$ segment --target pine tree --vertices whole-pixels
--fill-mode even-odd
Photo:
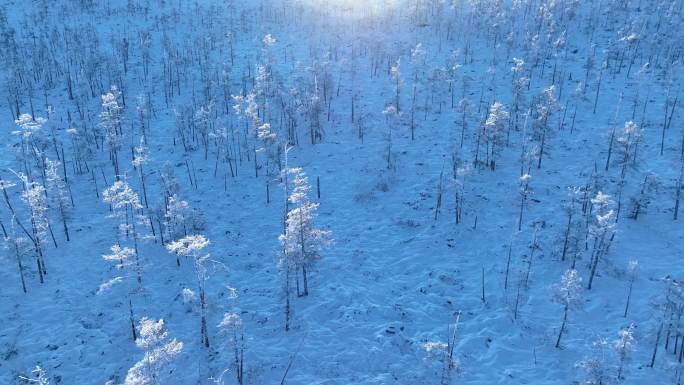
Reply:
[[[46,168],[45,168],[47,183],[51,191],[50,197],[53,205],[56,205],[59,211],[59,215],[62,220],[63,230],[67,241],[70,241],[69,231],[67,221],[70,217],[72,207],[72,203],[70,199],[67,195],[67,187],[65,182],[59,174],[59,170],[60,162],[46,159]]]
[[[314,262],[320,258],[321,251],[330,244],[330,232],[316,228],[313,224],[319,204],[310,202],[308,196],[310,188],[307,178],[301,168],[290,168],[284,171],[289,175],[288,181],[293,185],[287,202],[291,205],[287,215],[285,232],[279,237],[283,247],[283,253],[281,261],[281,265],[287,268],[294,266],[297,271],[301,271],[303,283],[303,292],[299,293],[299,278],[296,279],[299,296],[308,296],[308,270]]]
[[[567,319],[569,311],[579,308],[582,304],[581,299],[581,279],[576,270],[570,269],[564,273],[559,284],[554,287],[554,301],[562,306],[564,310],[563,319],[557,339],[555,347],[559,349],[562,336],[566,328]]]
[[[550,118],[557,108],[557,100],[555,95],[556,87],[553,85],[546,88],[542,93],[536,106],[537,118],[535,122],[535,127],[538,131],[534,134],[539,142],[539,151],[537,168],[541,168],[542,159],[546,148],[546,144],[549,128],[549,122]]]
[[[11,233],[2,238],[2,248],[4,249],[8,259],[16,259],[19,274],[23,293],[27,293],[27,290],[24,273],[25,268],[23,262],[23,257],[29,255],[32,248],[27,238],[15,235],[14,226],[12,226]],[[10,257],[11,254],[14,257]]]
[[[209,254],[204,254],[203,251],[211,242],[202,235],[188,235],[178,240],[170,242],[166,247],[168,251],[178,256],[191,257],[193,261],[199,292],[200,299],[201,321],[200,329],[201,333],[201,342],[203,346],[209,348],[209,340],[207,326],[206,279],[207,281],[207,272],[205,263],[209,258]]]
[[[595,197],[591,199],[591,203],[596,210],[595,220],[589,231],[594,243],[591,258],[591,267],[589,280],[587,288],[590,290],[596,273],[598,264],[602,257],[607,253],[612,242],[615,231],[615,213],[612,208],[614,203],[610,196],[599,191]]]
[[[42,185],[31,181],[24,175],[20,174],[19,176],[24,187],[21,197],[28,208],[31,222],[32,238],[38,258],[39,269],[42,283],[43,275],[47,274],[44,257],[44,246],[49,232],[51,232],[49,221],[47,215],[48,208],[45,189]]]
[[[519,193],[521,198],[519,215],[518,224],[518,231],[520,231],[522,227],[523,215],[524,208],[526,205],[529,195],[531,192],[530,186],[529,186],[531,178],[532,178],[530,174],[523,174],[519,179],[520,186],[519,189]]]
[[[191,211],[187,202],[181,199],[176,194],[172,194],[167,200],[166,208],[164,216],[164,233],[168,242],[176,240],[187,235],[187,222],[191,214]],[[180,265],[180,260],[176,260],[179,267]]]
[[[399,124],[399,120],[401,115],[399,111],[395,107],[390,105],[383,110],[383,114],[386,119],[388,130],[386,137],[386,153],[387,169],[390,170],[394,168],[394,155],[392,150],[393,138],[393,132]]]
[[[120,176],[119,161],[118,156],[123,138],[123,134],[121,125],[122,115],[122,108],[118,105],[118,100],[121,94],[117,87],[112,86],[110,91],[101,97],[102,103],[102,111],[100,114],[100,126],[104,132],[102,134],[109,150],[110,159],[114,168],[115,177],[118,182]]]
[[[19,159],[22,164],[23,169],[28,173],[28,177],[32,178],[31,174],[30,159],[36,163],[41,164],[46,149],[48,145],[48,141],[44,131],[44,126],[48,120],[41,117],[35,117],[29,114],[21,114],[15,121],[15,125],[19,126],[19,130],[11,132],[20,138],[18,145],[20,154]]]
[[[639,264],[637,260],[630,260],[628,264],[629,282],[629,288],[625,308],[623,317],[624,316],[626,319],[629,308],[632,294],[633,287],[638,275],[639,268]]]
[[[225,333],[230,335],[230,340],[229,342],[234,352],[234,371],[236,375],[237,383],[240,385],[244,385],[244,349],[245,351],[243,328],[243,323],[239,314],[232,312],[224,313],[224,316],[218,327]]]
[[[143,222],[143,219],[139,212],[142,208],[138,194],[126,182],[119,180],[103,191],[102,196],[104,202],[111,205],[112,213],[110,216],[120,221],[119,228],[120,234],[124,234],[127,239],[132,232],[134,240],[137,242],[136,222]]]
[[[135,250],[127,247],[122,247],[119,245],[114,245],[110,247],[111,254],[102,255],[102,258],[107,261],[116,263],[115,268],[122,270],[127,269],[134,264],[139,286],[142,283],[141,268],[137,253]],[[131,295],[131,290],[128,290],[127,294],[129,307],[129,318],[133,340],[136,340],[138,337],[136,333]],[[117,277],[115,282],[121,282],[124,277]],[[104,287],[114,283],[114,281],[109,281]]]
[[[619,359],[619,364],[617,376],[618,381],[623,379],[624,364],[631,358],[631,355],[635,349],[636,342],[633,335],[635,326],[632,322],[628,328],[622,329],[618,332],[618,338],[613,343],[613,347]]]
[[[143,193],[143,197],[146,209],[149,207],[147,195],[146,180],[146,175],[144,169],[144,165],[149,162],[150,159],[149,152],[144,142],[144,138],[141,137],[140,140],[139,145],[134,148],[132,164],[138,171],[139,176]]]
[[[163,319],[156,321],[144,317],[140,320],[139,327],[139,333],[140,337],[136,340],[136,345],[145,351],[144,357],[128,370],[124,383],[121,385],[160,385],[166,383],[166,376],[162,370],[177,357],[181,352],[183,347],[183,343],[178,341],[174,338],[170,340],[168,333],[165,328]]]
[[[496,167],[496,157],[498,153],[499,136],[509,116],[508,112],[503,104],[499,102],[495,102],[490,107],[488,116],[485,122],[484,128],[486,132],[487,143],[489,148],[487,155],[486,163],[493,172]]]
[[[201,138],[204,151],[205,160],[208,159],[208,155],[210,134],[211,133],[213,124],[212,118],[213,114],[213,110],[214,106],[212,101],[205,106],[200,106],[199,110],[195,112],[194,119],[194,125],[199,133]]]
[[[395,88],[395,96],[394,107],[398,115],[401,112],[400,103],[400,90],[403,84],[403,80],[401,74],[400,65],[400,61],[398,58],[397,60],[390,70],[391,75],[394,82]]]
[[[608,372],[605,360],[605,348],[608,343],[606,339],[600,338],[593,345],[600,351],[592,357],[588,357],[577,363],[576,367],[583,370],[585,374],[585,379],[581,383],[581,385],[603,385],[607,383]]]
[[[515,65],[511,67],[512,77],[513,102],[512,105],[512,113],[513,125],[517,131],[518,125],[518,118],[520,109],[524,102],[524,89],[527,85],[530,79],[523,75],[525,68],[525,64],[524,60],[517,58],[513,58]],[[507,142],[509,136],[507,133]],[[510,124],[509,128],[508,132],[510,132]]]

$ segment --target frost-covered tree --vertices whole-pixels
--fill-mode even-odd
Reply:
[[[571,310],[575,310],[581,306],[581,293],[582,289],[581,284],[581,279],[575,269],[568,269],[563,275],[559,284],[554,287],[554,294],[553,301],[563,306],[563,318],[555,346],[556,348],[560,348],[561,339],[566,327],[568,314]]]
[[[608,341],[603,338],[599,338],[593,345],[597,352],[594,356],[585,358],[576,364],[576,367],[580,369],[584,372],[584,379],[581,383],[581,385],[604,385],[608,383],[608,370],[606,362],[605,352]]]
[[[266,159],[266,167],[267,175],[272,176],[275,170],[273,166],[278,167],[277,140],[277,135],[273,132],[269,123],[264,123],[257,128],[257,137],[262,142],[262,146],[256,151],[265,153]]]
[[[460,116],[459,123],[461,127],[461,132],[459,144],[459,147],[462,148],[465,140],[466,132],[468,128],[468,120],[473,113],[473,104],[468,98],[464,97],[459,100],[457,107],[457,112]]]
[[[262,41],[265,47],[269,47],[273,46],[276,42],[277,40],[270,34],[266,34],[262,40]]]
[[[496,158],[499,152],[498,146],[500,139],[499,137],[508,119],[509,114],[504,105],[499,102],[495,102],[490,106],[489,113],[484,125],[485,137],[487,141],[487,152],[485,164],[489,166],[492,171],[494,171],[496,167]],[[477,154],[476,156],[476,163],[477,161]]]
[[[184,200],[180,199],[176,194],[172,194],[167,200],[166,208],[164,216],[164,233],[168,242],[173,241],[187,235],[187,221],[191,213],[188,203]],[[177,258],[177,265],[180,266],[180,262]]]
[[[30,254],[32,248],[27,238],[15,234],[13,225],[11,233],[2,238],[2,248],[4,249],[6,257],[10,259],[14,258],[16,261],[20,278],[23,293],[27,293],[27,289],[25,280],[23,258]]]
[[[279,161],[277,136],[271,129],[271,125],[268,123],[264,123],[257,128],[257,134],[258,138],[261,142],[261,147],[257,149],[257,153],[264,153],[266,160],[265,166],[266,172],[266,191],[267,203],[270,203],[270,185],[273,178],[278,173],[280,166]]]
[[[172,165],[167,162],[164,165],[161,170],[160,181],[161,189],[166,200],[172,196],[179,193],[180,189],[180,185],[175,175],[174,169]]]
[[[168,375],[164,373],[163,369],[177,357],[181,352],[183,347],[183,343],[169,337],[168,333],[165,328],[163,319],[156,321],[144,317],[140,320],[139,327],[139,337],[136,341],[136,345],[145,351],[144,357],[128,370],[123,385],[160,385],[166,383]]]
[[[111,205],[112,213],[110,216],[120,221],[118,227],[120,235],[123,234],[127,238],[131,233],[137,249],[137,244],[138,234],[135,226],[136,222],[141,223],[145,223],[145,218],[138,212],[143,208],[138,195],[127,182],[119,180],[103,191],[102,196],[104,202]]]
[[[416,127],[415,117],[417,106],[418,89],[423,81],[423,75],[426,55],[426,51],[422,44],[423,43],[418,43],[415,47],[411,49],[412,86],[411,106],[410,117],[410,123],[411,139],[415,140],[415,125]],[[398,103],[396,106],[398,110]]]
[[[45,133],[44,126],[48,120],[41,117],[35,117],[29,114],[20,114],[14,123],[20,128],[12,133],[18,137],[19,141],[18,145],[19,149],[19,160],[22,165],[31,178],[31,161],[36,164],[42,163],[43,154],[49,143]]]
[[[616,140],[618,147],[619,161],[621,169],[621,176],[623,179],[628,166],[633,165],[636,161],[637,147],[640,142],[642,133],[637,124],[632,121],[626,121],[622,130],[617,136]]]
[[[450,102],[450,106],[453,110],[456,105],[456,99],[455,94],[458,74],[462,71],[458,71],[463,67],[459,62],[459,54],[458,50],[454,50],[451,54],[447,60],[446,67],[446,80],[449,86]]]
[[[639,264],[637,260],[630,260],[628,264],[627,272],[629,276],[629,288],[625,308],[623,316],[626,318],[630,304],[634,282],[636,281],[638,274],[639,268]]]
[[[610,196],[599,191],[595,197],[590,200],[596,212],[594,222],[591,226],[589,232],[593,240],[593,246],[591,258],[590,274],[587,289],[591,289],[599,262],[605,255],[608,251],[613,239],[615,232],[615,213],[612,207],[614,203]]]
[[[149,162],[150,159],[149,152],[144,142],[144,138],[141,137],[140,140],[139,145],[133,149],[133,158],[132,162],[133,166],[137,169],[141,184],[145,206],[147,208],[149,207],[147,195],[146,180],[146,175],[144,169],[144,165]]]
[[[92,150],[89,144],[87,133],[82,132],[75,128],[71,127],[66,130],[66,135],[68,139],[70,147],[70,151],[73,157],[75,173],[81,175],[89,172],[86,162],[92,157]]]
[[[641,136],[641,132],[635,122],[627,121],[621,131],[619,132],[614,128],[610,136],[610,141],[605,169],[607,171],[611,162],[611,156],[613,152],[613,148],[617,146],[618,157],[617,161],[620,167],[620,178],[618,182],[617,204],[616,215],[616,220],[620,215],[622,204],[622,196],[624,188],[626,184],[627,170],[629,166],[633,166],[636,161],[636,154],[635,150]]]
[[[303,283],[303,292],[299,292],[299,274],[296,279],[298,296],[308,296],[308,270],[314,262],[321,257],[321,251],[330,244],[330,232],[315,228],[314,221],[319,204],[310,202],[308,196],[310,189],[306,175],[301,168],[290,168],[284,171],[289,175],[288,182],[292,184],[291,192],[288,198],[290,206],[287,216],[284,234],[280,235],[280,240],[283,246],[283,253],[280,264],[287,267],[294,266],[296,271],[300,271]]]
[[[631,197],[629,201],[630,205],[630,212],[628,216],[631,219],[638,220],[639,215],[647,211],[653,200],[653,192],[656,186],[656,175],[649,173],[645,175],[638,193]],[[683,162],[684,164],[684,157]]]
[[[519,193],[521,198],[519,215],[518,222],[518,231],[522,230],[523,212],[525,207],[529,196],[531,192],[530,183],[531,179],[532,179],[531,175],[526,173],[522,175],[519,179]]]
[[[101,257],[107,261],[116,263],[115,267],[119,269],[123,269],[131,266],[135,260],[135,252],[133,249],[126,247],[122,247],[119,245],[114,245],[110,247],[111,254],[106,254]]]
[[[247,132],[251,132],[254,138],[257,138],[257,129],[261,124],[261,120],[258,113],[258,105],[256,101],[257,95],[253,92],[244,96],[240,95],[232,96],[234,102],[233,109],[236,117],[244,119]]]
[[[205,263],[209,258],[209,254],[205,254],[203,251],[210,242],[202,235],[188,235],[178,240],[168,243],[166,247],[168,251],[177,255],[192,258],[199,291],[201,316],[201,323],[200,327],[201,341],[202,345],[208,348],[209,344],[207,325],[206,283],[207,277],[207,271]]]
[[[206,161],[208,159],[209,143],[214,124],[213,118],[214,114],[214,105],[213,101],[204,106],[200,106],[199,110],[196,111],[194,117],[194,125],[200,135],[204,149],[204,155]]]
[[[70,217],[73,202],[67,194],[67,186],[63,178],[59,174],[59,170],[60,162],[46,159],[45,164],[46,181],[51,193],[49,196],[53,206],[56,206],[59,212],[59,217],[61,218],[63,226],[63,230],[67,241],[70,241],[69,231],[67,221]]]
[[[557,108],[557,100],[555,94],[557,88],[553,85],[544,89],[536,105],[536,112],[537,116],[534,124],[535,130],[535,137],[539,142],[539,151],[537,168],[541,168],[542,160],[546,146],[546,142],[550,125],[549,122],[550,118]]]
[[[136,251],[127,247],[122,247],[119,245],[114,245],[110,247],[111,254],[102,255],[102,258],[106,261],[115,263],[115,267],[120,270],[127,270],[133,266],[137,276],[137,281],[140,286],[142,281],[141,268],[138,256]],[[133,340],[137,340],[133,311],[131,295],[131,291],[129,289],[127,293],[128,298],[127,298],[129,306],[129,318]],[[123,280],[123,276],[115,278],[116,282]]]
[[[270,70],[272,67],[264,65],[257,63],[255,69],[254,84],[254,88],[253,90],[256,96],[259,101],[259,110],[262,116],[266,116],[266,111],[268,103],[266,99],[270,96],[271,90],[271,75]]]
[[[399,124],[399,120],[401,115],[399,111],[395,107],[390,105],[383,110],[383,114],[385,117],[388,129],[385,140],[386,140],[386,152],[385,156],[387,163],[387,169],[390,170],[394,168],[394,155],[392,150],[393,138],[393,132]]]
[[[322,104],[326,102],[322,99],[319,87],[318,78],[315,74],[314,78],[314,82],[309,93],[306,103],[307,112],[309,124],[309,128],[311,144],[322,142],[323,132],[320,121],[320,116],[322,109]]]
[[[48,208],[45,189],[41,184],[31,181],[25,175],[21,174],[19,176],[22,181],[24,189],[21,195],[22,200],[26,205],[28,209],[30,218],[32,234],[32,239],[38,256],[41,273],[42,276],[47,273],[45,265],[44,254],[43,250],[49,233],[52,235],[48,217],[47,214]]]
[[[120,177],[120,173],[118,156],[123,138],[123,134],[121,125],[122,115],[122,107],[119,106],[118,100],[121,94],[117,87],[112,86],[109,92],[101,96],[102,106],[102,111],[100,114],[100,127],[103,131],[101,134],[109,150],[110,159],[114,168],[115,177],[118,181]]]
[[[635,348],[636,343],[633,334],[635,326],[632,322],[629,327],[622,329],[618,332],[618,338],[613,341],[613,347],[615,352],[618,357],[619,363],[617,375],[618,381],[623,379],[624,366],[629,360]]]
[[[425,363],[432,366],[436,361],[441,364],[440,385],[450,385],[454,376],[460,369],[460,363],[458,359],[455,355],[455,348],[458,332],[461,311],[456,314],[454,324],[449,324],[447,332],[448,338],[446,343],[439,341],[428,341],[421,344],[421,348],[426,352]]]
[[[22,223],[17,214],[14,207],[11,202],[10,197],[7,190],[16,186],[16,184],[0,178],[0,187],[6,206],[9,210],[12,216],[11,228],[13,241],[16,245],[17,241],[23,244],[23,242],[18,235],[14,234],[15,229],[14,224],[15,224],[21,229],[23,233],[30,242],[34,251],[33,255],[36,259],[38,274],[39,272],[40,283],[44,283],[44,275],[45,271],[42,252],[42,246],[32,234],[33,227],[29,228]],[[3,223],[2,225],[3,233],[6,239],[9,236]]]
[[[462,222],[463,212],[465,204],[465,199],[466,191],[465,186],[466,178],[472,170],[472,167],[468,165],[462,165],[455,151],[452,155],[452,182],[454,190],[454,209],[455,223],[459,224]]]
[[[580,200],[582,192],[582,188],[570,187],[568,190],[568,199],[564,208],[567,215],[567,222],[563,237],[563,242],[561,260],[564,261],[569,253],[573,255],[571,268],[575,269],[576,257],[579,251],[578,245],[580,238],[579,230],[580,231],[582,225],[579,211],[580,207]]]
[[[153,111],[151,100],[149,94],[141,94],[137,97],[136,110],[138,116],[138,120],[140,125],[140,129],[142,137],[145,138],[147,135],[146,129],[150,126],[150,121]]]
[[[244,342],[243,325],[242,319],[239,314],[233,312],[229,312],[224,314],[222,321],[217,325],[225,334],[229,335],[229,343],[233,350],[234,354],[234,370],[237,382],[240,385],[244,385],[244,354],[245,346]]]
[[[530,79],[524,76],[525,66],[524,60],[517,58],[513,58],[514,65],[511,69],[512,77],[512,90],[513,94],[512,111],[513,124],[517,130],[518,124],[518,118],[521,107],[524,103],[524,91]]]
[[[390,73],[394,82],[395,92],[395,96],[394,107],[397,114],[401,112],[400,103],[400,91],[403,84],[403,81],[401,73],[400,65],[400,61],[398,58],[394,65],[391,66]]]
[[[232,96],[234,102],[233,109],[235,114],[239,120],[244,122],[244,133],[243,131],[244,141],[243,146],[249,149],[249,152],[253,154],[255,177],[259,176],[259,167],[256,155],[259,136],[259,129],[262,125],[262,121],[259,115],[259,107],[257,101],[257,95],[254,91],[244,96],[242,95]],[[248,144],[247,140],[249,137],[253,138]]]

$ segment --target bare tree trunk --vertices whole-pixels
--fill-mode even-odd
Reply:
[[[627,315],[630,303],[632,292],[634,280],[634,275],[630,281],[630,282],[628,294],[625,308],[623,316],[625,319],[627,316]]]
[[[206,313],[205,291],[202,286],[200,289],[200,294],[201,316],[201,342],[206,349],[210,346],[209,341],[207,328]]]
[[[309,292],[308,291],[308,280],[307,273],[306,264],[302,264],[303,283],[304,289],[303,296],[308,296]]]
[[[519,303],[520,299],[520,289],[522,285],[522,281],[519,281],[518,284],[517,288],[515,305],[514,310],[514,319],[517,319]]]
[[[680,170],[680,174],[675,186],[675,204],[673,217],[674,221],[678,219],[678,214],[680,206],[681,193],[684,188],[684,184],[682,183],[684,178],[684,156],[682,159]]]
[[[521,194],[521,201],[519,215],[518,227],[518,231],[521,231],[522,222],[523,216],[523,212],[527,194],[523,192],[523,194]]]
[[[564,237],[563,248],[561,259],[561,261],[565,261],[566,255],[567,255],[569,239],[570,232],[574,207],[571,207],[569,211],[567,225]]]
[[[16,256],[21,280],[22,288],[23,292],[27,294],[27,292],[23,271],[23,267],[19,250],[16,240],[12,243],[14,243]]]
[[[288,266],[286,266],[285,283],[285,331],[289,331],[290,327],[291,308],[290,295],[290,270]]]
[[[481,300],[484,304],[485,302],[485,276],[484,267],[482,267],[481,270]]]
[[[651,361],[649,367],[653,368],[655,363],[658,347],[660,340],[661,334],[663,327],[663,323],[661,322],[657,333],[653,351],[651,358]]]
[[[507,260],[505,276],[504,289],[507,290],[509,273],[510,267],[511,256],[512,248],[512,244],[509,244],[508,256]]]
[[[136,331],[134,318],[133,314],[132,303],[129,297],[129,319],[131,326],[132,336],[134,341],[137,340],[137,335]]]
[[[562,335],[565,329],[566,324],[567,320],[568,311],[568,307],[566,304],[564,311],[564,315],[563,319],[557,340],[555,346],[556,348],[560,348],[560,344]]]

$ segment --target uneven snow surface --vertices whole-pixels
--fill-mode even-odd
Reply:
[[[684,4],[683,0],[515,1],[477,0],[195,0],[0,0],[0,176],[7,196],[0,197],[0,219],[5,237],[0,255],[0,384],[128,385],[251,384],[681,384],[683,374],[684,314],[684,207],[675,212],[684,169],[684,119],[683,102]],[[302,264],[296,261],[290,276],[291,319],[285,331],[287,259],[279,236],[284,232],[286,193],[284,168],[299,166],[308,178],[308,200],[319,205],[312,225],[330,233],[331,242],[306,264],[309,295],[298,296]],[[154,356],[137,379],[127,373],[146,353],[132,338],[130,310],[137,328],[143,318],[163,320],[168,339],[184,343],[180,353]],[[117,178],[112,158],[117,157],[119,178],[137,194],[141,206],[118,209],[102,198]],[[165,246],[186,234],[201,234],[211,242],[197,254],[174,256]],[[171,190],[189,206],[174,235],[165,221]],[[104,260],[115,244],[137,250],[137,258]],[[208,347],[202,343],[200,286],[204,277]],[[582,282],[574,288],[560,278],[574,266]],[[227,312],[239,315],[239,328],[219,326]],[[235,363],[235,342],[244,348],[243,375]],[[107,102],[119,107],[117,123],[107,122]],[[57,159],[57,185],[45,167]],[[47,271],[40,283],[38,248]],[[567,319],[557,345],[567,303]],[[18,260],[27,288],[23,293]],[[286,254],[297,260],[298,247]],[[44,210],[29,203],[43,200]],[[164,187],[174,177],[177,187]]]

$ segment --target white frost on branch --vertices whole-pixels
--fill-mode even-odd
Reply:
[[[153,385],[163,383],[159,378],[162,373],[162,369],[176,358],[181,352],[184,344],[175,339],[169,340],[168,332],[164,329],[164,323],[163,319],[156,321],[144,317],[140,320],[139,327],[139,336],[135,343],[141,349],[145,350],[144,357],[128,370],[125,380],[123,385]]]

